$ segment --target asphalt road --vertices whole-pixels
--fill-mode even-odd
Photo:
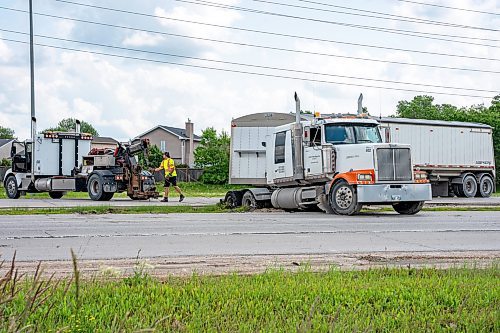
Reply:
[[[421,252],[494,251],[500,252],[500,212],[421,212],[414,216],[403,216],[393,213],[368,214],[354,217],[346,217],[316,213],[261,212],[257,213],[138,215],[49,215],[27,216],[0,216],[0,252],[2,259],[10,259],[16,250],[19,261],[56,260],[66,260],[70,258],[70,248],[74,249],[79,259],[105,259],[136,258],[138,254],[142,258],[190,256],[251,255],[283,255],[306,254],[313,255],[342,253]]]

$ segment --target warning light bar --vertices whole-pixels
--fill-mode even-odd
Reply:
[[[44,138],[53,139],[72,139],[89,140],[93,140],[93,136],[91,134],[87,133],[76,133],[56,132],[46,132],[42,134],[44,134]]]

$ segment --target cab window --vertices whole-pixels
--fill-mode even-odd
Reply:
[[[282,132],[276,133],[275,142],[275,164],[284,163],[285,161],[285,149],[286,135],[286,131]]]

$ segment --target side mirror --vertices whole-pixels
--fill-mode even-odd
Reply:
[[[310,136],[311,131],[309,126],[305,126],[303,132],[303,140],[306,145],[308,145],[311,139]]]
[[[16,156],[17,150],[14,144],[13,143],[11,149],[10,154],[11,158],[14,157],[15,154]]]

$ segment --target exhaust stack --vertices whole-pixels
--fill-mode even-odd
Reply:
[[[75,131],[76,133],[80,133],[81,131],[81,123],[77,118],[76,120]]]
[[[363,100],[363,94],[361,93],[358,99],[358,107],[357,114],[360,115],[363,113],[363,108],[362,104]]]
[[[293,178],[296,182],[304,179],[303,154],[303,143],[302,136],[303,130],[301,122],[300,109],[300,100],[296,92],[295,92],[294,96],[296,104],[296,118],[294,134],[294,148],[295,156],[294,165]]]

